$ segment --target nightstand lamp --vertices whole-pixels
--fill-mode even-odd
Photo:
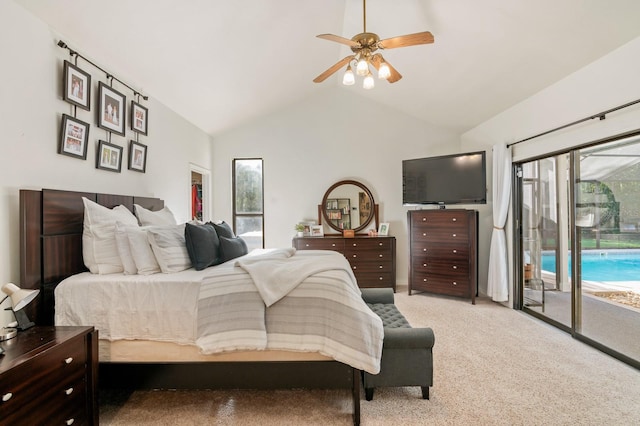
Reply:
[[[16,327],[19,331],[25,330],[35,325],[34,323],[30,321],[26,314],[22,309],[27,306],[30,302],[34,300],[39,293],[39,290],[24,290],[12,283],[7,283],[1,287],[1,291],[7,295],[0,303],[1,305],[7,298],[11,298],[12,308],[7,308],[7,310],[12,310],[18,323]],[[8,335],[3,332],[1,338]],[[15,336],[5,337],[7,339]]]

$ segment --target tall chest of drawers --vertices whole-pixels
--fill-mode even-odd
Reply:
[[[408,291],[410,296],[413,290],[470,298],[474,304],[477,291],[477,244],[478,212],[474,210],[454,209],[445,210],[417,210],[408,212],[409,237],[410,242],[409,283]]]
[[[327,236],[323,237],[294,237],[292,246],[298,250],[332,250],[342,253],[347,259],[361,288],[378,287],[376,288],[389,287],[396,291],[396,264],[395,260],[396,244],[395,237],[387,236],[370,237],[366,236],[357,236],[353,238],[347,238],[340,236]]]
[[[0,355],[0,424],[58,424],[89,425],[98,424],[97,387],[98,343],[98,332],[92,327],[34,327],[18,333],[18,336],[0,344],[5,351],[4,355]]]

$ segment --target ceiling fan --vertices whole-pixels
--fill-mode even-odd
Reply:
[[[331,34],[321,34],[316,37],[350,46],[353,54],[342,59],[322,73],[313,80],[316,84],[322,82],[345,65],[349,64],[343,77],[343,84],[352,85],[355,81],[352,68],[352,62],[356,64],[356,74],[365,77],[363,84],[364,89],[372,89],[375,83],[369,65],[373,66],[376,70],[380,79],[387,79],[391,84],[401,79],[402,75],[386,61],[380,53],[374,53],[378,50],[387,49],[434,43],[434,36],[427,31],[380,40],[378,34],[367,32],[366,27],[366,0],[363,0],[363,18],[364,28],[362,33],[356,35],[350,39]]]

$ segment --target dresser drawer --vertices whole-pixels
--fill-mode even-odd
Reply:
[[[392,240],[389,238],[356,238],[352,239],[345,239],[345,253],[354,252],[390,252],[392,248]]]
[[[386,287],[394,287],[395,281],[393,281],[395,277],[393,275],[390,271],[384,272],[372,272],[354,271],[358,284],[359,288]]]
[[[34,395],[38,396],[63,383],[85,375],[86,367],[86,346],[83,335],[42,352],[27,361],[19,367],[6,372],[0,378],[0,408],[5,412],[12,412],[26,405],[33,400]]]
[[[420,241],[418,242],[412,242],[411,247],[411,251],[413,259],[422,259],[426,257],[431,258],[437,258],[453,260],[469,259],[469,247],[463,243],[455,244],[449,244],[426,241]]]
[[[470,290],[468,277],[423,273],[418,271],[414,271],[412,285],[414,289],[457,296],[470,296]]]
[[[455,211],[440,211],[418,212],[414,212],[411,218],[412,227],[419,229],[428,229],[448,227],[467,227],[469,222],[469,216],[467,212],[463,210],[459,210]]]
[[[415,229],[413,237],[413,241],[431,241],[435,240],[443,242],[449,242],[454,243],[458,241],[467,241],[469,236],[469,232],[467,227],[439,227],[441,228],[425,229]]]
[[[442,275],[449,276],[461,280],[464,278],[468,277],[469,271],[469,264],[468,259],[461,259],[458,261],[442,261],[437,258],[430,258],[426,259],[412,259],[412,268],[417,273],[422,273]]]
[[[344,243],[342,239],[335,238],[302,238],[296,240],[296,249],[301,250],[330,250],[342,252],[344,251]]]

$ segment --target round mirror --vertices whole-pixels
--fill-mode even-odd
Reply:
[[[372,194],[366,186],[359,182],[351,180],[343,180],[331,186],[324,195],[321,206],[324,222],[331,228],[339,232],[352,229],[356,232],[362,231],[369,225],[375,214],[375,206]]]

